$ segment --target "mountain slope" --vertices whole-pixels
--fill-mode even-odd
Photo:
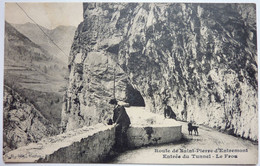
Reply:
[[[60,86],[64,86],[64,76],[67,71],[64,70],[66,65],[52,55],[48,53],[45,49],[31,41],[31,40],[22,34],[13,27],[8,23],[6,21],[5,28],[5,73],[6,71],[5,80],[10,81],[13,79],[12,76],[15,76],[17,80],[13,80],[13,82],[22,83],[25,87],[32,88],[37,90],[41,90],[49,92],[54,91],[59,92]],[[30,87],[30,81],[33,85],[33,83],[38,83],[39,87],[32,86]],[[55,86],[58,82],[59,86]]]
[[[167,102],[173,109],[179,120],[192,121],[222,130],[246,138],[257,140],[257,78],[256,29],[256,13],[254,4],[194,4],[172,3],[84,3],[84,20],[77,28],[69,60],[69,68],[70,74],[69,85],[66,96],[66,106],[63,111],[63,124],[68,130],[93,123],[107,119],[112,108],[108,104],[109,98],[113,97],[113,86],[109,86],[113,79],[113,66],[116,66],[116,99],[126,100],[127,96],[125,87],[129,84],[140,93],[145,102],[146,110],[160,114],[163,114],[163,103]],[[99,118],[93,119],[88,117],[97,114]],[[103,95],[104,89],[108,91]]]
[[[19,58],[22,58],[23,61],[36,60],[40,61],[41,60],[50,60],[52,59],[51,55],[47,53],[47,51],[43,49],[38,45],[33,42],[24,35],[20,33],[10,24],[6,22],[5,23],[5,30],[6,46],[6,50],[7,48],[9,52],[12,51],[20,52],[20,56],[21,55]],[[18,58],[18,56],[15,56],[15,54],[9,53],[7,57],[7,58],[12,59]],[[21,47],[25,47],[26,46],[31,48],[24,49]],[[13,44],[8,44],[11,43]]]
[[[5,36],[4,79],[4,84],[8,86],[13,90],[21,94],[27,98],[28,102],[33,103],[36,108],[40,111],[43,116],[47,119],[57,128],[58,128],[60,124],[61,114],[61,105],[63,90],[66,84],[64,77],[66,72],[64,67],[65,65],[56,58],[51,55],[40,46],[36,44],[29,39],[18,31],[8,23],[6,21],[5,28]]]
[[[73,37],[76,29],[76,27],[70,26],[59,26],[54,29],[51,29],[51,30],[41,26],[41,29],[59,46],[66,55],[63,54],[50,40],[35,24],[31,23],[26,23],[24,24],[12,24],[17,30],[26,36],[35,43],[41,46],[51,54],[54,55],[60,60],[64,63],[67,63],[67,57],[69,54],[70,49],[73,41]]]

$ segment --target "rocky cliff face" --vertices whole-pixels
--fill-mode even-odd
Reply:
[[[104,121],[111,115],[111,109],[108,105],[108,100],[113,97],[113,82],[115,73],[116,86],[115,95],[117,99],[125,101],[133,96],[128,93],[135,89],[144,100],[146,110],[157,113],[162,114],[163,102],[167,102],[173,109],[179,119],[190,121],[228,131],[232,134],[257,141],[257,66],[256,43],[256,13],[254,4],[214,4],[130,3],[83,3],[84,20],[77,28],[69,59],[69,86],[64,99],[64,105],[62,118],[64,129],[68,130]],[[136,98],[140,98],[136,92]]]
[[[58,129],[53,126],[49,121],[44,118],[38,110],[23,97],[10,88],[6,86],[4,88],[3,106],[4,104],[3,115],[4,122],[3,133],[3,143],[4,153],[9,152],[9,151],[25,145],[31,142],[35,142],[39,141],[42,137],[50,136],[58,133]]]

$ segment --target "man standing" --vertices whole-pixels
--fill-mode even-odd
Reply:
[[[164,116],[165,118],[169,117],[171,119],[175,119],[176,121],[176,115],[173,111],[171,107],[166,104],[164,110]]]
[[[126,112],[125,108],[122,106],[118,105],[118,103],[116,99],[113,99],[108,103],[114,105],[115,107],[113,111],[114,115],[113,116],[113,122],[116,123],[116,129],[115,133],[116,137],[115,146],[115,150],[118,152],[122,152],[127,149],[127,131],[129,127],[130,123],[131,125],[130,119]]]

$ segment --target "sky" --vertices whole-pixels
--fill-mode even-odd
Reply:
[[[77,27],[82,20],[83,22],[83,7],[82,3],[77,2],[75,3],[41,3],[36,3],[30,2],[32,3],[26,2],[28,3],[18,3],[26,12],[32,19],[40,25],[49,29],[53,29],[60,25],[62,25],[69,26],[67,25],[75,26]],[[21,24],[23,24],[29,22],[33,23],[26,15],[18,6],[16,3],[12,2],[6,2],[5,5],[5,20],[10,23]]]

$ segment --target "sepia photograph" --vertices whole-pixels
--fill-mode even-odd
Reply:
[[[255,3],[237,3],[133,2],[64,2],[4,2],[4,35],[3,98],[2,158],[4,163],[91,163],[114,164],[258,164],[258,68],[257,45],[257,15]]]

